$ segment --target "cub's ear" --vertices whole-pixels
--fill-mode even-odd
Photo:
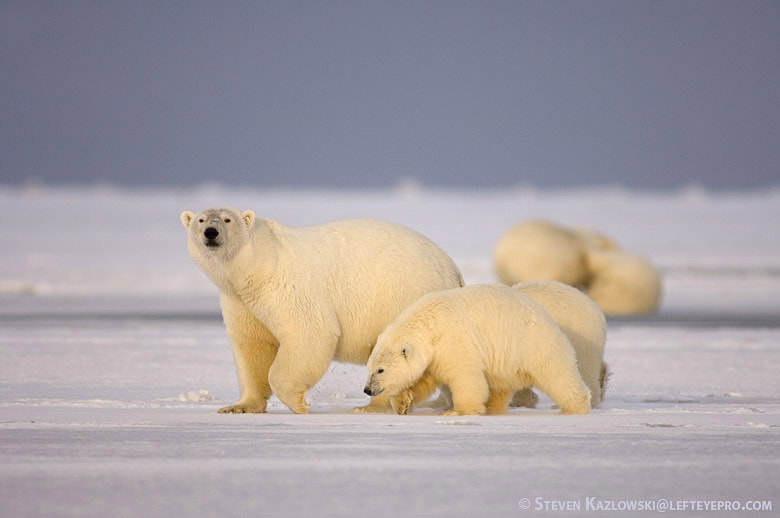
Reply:
[[[189,211],[185,211],[181,213],[180,218],[183,225],[186,229],[188,229],[192,220],[195,216],[194,212]]]
[[[254,212],[250,210],[246,210],[241,213],[242,218],[247,226],[248,228],[252,228],[253,225],[255,220],[255,214]]]
[[[407,358],[412,354],[413,350],[412,346],[408,344],[404,344],[401,349],[401,353],[404,358]]]

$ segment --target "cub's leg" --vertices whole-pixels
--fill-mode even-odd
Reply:
[[[486,405],[487,414],[494,415],[506,414],[508,409],[509,401],[512,394],[512,390],[491,390]]]
[[[391,412],[390,397],[383,395],[371,397],[369,404],[365,406],[352,408],[351,413],[387,413]]]
[[[432,393],[436,390],[437,384],[436,380],[430,373],[426,371],[416,384],[409,389],[394,397],[390,397],[390,402],[393,409],[398,415],[404,415],[414,408],[416,402],[422,402],[428,399]]]
[[[443,383],[447,384],[451,390],[453,402],[453,410],[441,413],[443,415],[484,415],[486,412],[486,403],[489,397],[489,389],[487,381],[484,375],[481,371],[468,371],[457,374],[446,380],[439,380]]]
[[[561,414],[587,414],[591,407],[591,396],[589,390],[582,380],[575,360],[573,355],[563,357],[555,355],[550,355],[545,363],[534,372],[530,373],[534,386],[549,396],[560,409]]]

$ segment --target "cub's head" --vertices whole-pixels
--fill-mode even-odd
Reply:
[[[229,256],[236,252],[249,240],[250,232],[255,220],[255,214],[250,210],[242,212],[228,208],[211,208],[196,214],[189,211],[182,212],[180,217],[183,225],[187,231],[188,241],[188,246],[191,255]]]
[[[380,395],[395,396],[414,385],[422,376],[431,361],[432,353],[430,345],[418,343],[412,344],[408,336],[403,339],[395,339],[392,333],[386,333],[380,336],[367,364],[369,375],[363,392],[370,396],[376,396]]]

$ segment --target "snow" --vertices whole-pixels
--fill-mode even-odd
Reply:
[[[772,501],[774,512],[715,513],[767,517],[780,508],[776,484],[780,473],[780,286],[780,192],[712,194],[694,189],[673,193],[631,192],[615,189],[553,192],[519,188],[502,192],[431,191],[405,186],[395,191],[342,192],[262,191],[205,186],[189,190],[0,188],[5,234],[0,259],[0,511],[1,516],[464,516],[579,515],[567,510],[534,511],[536,499],[566,501],[642,499]],[[427,234],[458,262],[468,283],[492,281],[490,254],[493,243],[510,224],[533,216],[602,230],[627,248],[648,255],[664,272],[664,303],[657,317],[610,319],[606,359],[613,373],[603,407],[586,416],[559,416],[545,396],[537,409],[513,409],[508,416],[443,417],[425,409],[408,416],[351,414],[348,409],[364,404],[365,367],[335,363],[308,395],[312,414],[295,416],[273,397],[266,415],[222,415],[215,412],[238,396],[233,360],[218,312],[216,292],[187,256],[178,212],[223,204],[245,208],[290,224],[307,224],[347,217],[375,217],[399,222]],[[689,507],[673,516],[704,516]],[[531,510],[520,509],[522,498],[529,498]],[[588,517],[620,513],[589,511]]]

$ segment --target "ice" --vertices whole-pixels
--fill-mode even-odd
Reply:
[[[62,516],[522,516],[577,516],[573,512],[522,510],[517,503],[523,498],[581,501],[590,496],[605,500],[648,499],[771,501],[778,510],[777,480],[780,475],[780,257],[780,193],[633,192],[616,189],[553,192],[519,188],[502,192],[431,191],[408,185],[395,191],[257,191],[210,186],[188,190],[48,189],[0,188],[6,234],[0,254],[0,516],[19,517]],[[664,271],[664,299],[659,316],[610,319],[606,358],[613,373],[603,407],[586,416],[560,416],[544,395],[538,409],[513,409],[508,416],[445,417],[425,408],[408,416],[352,414],[348,411],[369,401],[362,391],[367,371],[361,366],[334,363],[321,381],[308,392],[311,415],[294,415],[273,396],[266,415],[216,414],[239,397],[235,367],[218,310],[217,293],[187,256],[178,212],[225,204],[250,209],[289,224],[307,224],[347,217],[374,217],[399,222],[427,234],[457,261],[469,283],[493,281],[489,258],[494,240],[512,223],[534,216],[601,230],[629,249],[648,255]],[[688,508],[674,516],[702,516]],[[722,515],[771,515],[747,511]],[[586,516],[617,515],[589,511]]]
[[[211,401],[215,398],[205,389],[199,389],[197,390],[192,390],[185,393],[181,393],[178,397],[177,400],[181,402],[204,402]]]

